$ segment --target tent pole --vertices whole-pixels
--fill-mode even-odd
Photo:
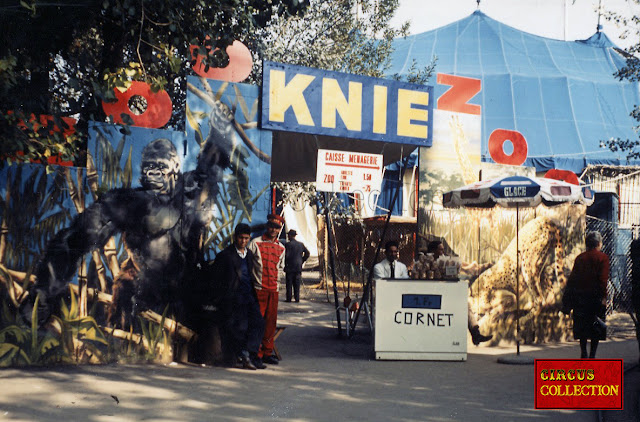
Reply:
[[[520,204],[516,203],[516,244],[517,248],[516,269],[516,337],[517,351],[517,355],[520,355],[520,348],[519,325],[519,269],[520,256],[519,245],[519,205]]]
[[[478,281],[480,273],[481,257],[481,217],[478,222],[477,239],[478,239],[477,258],[477,264],[476,277],[475,282],[477,282],[476,293],[476,315],[479,310],[479,283]]]

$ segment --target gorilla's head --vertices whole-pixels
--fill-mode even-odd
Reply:
[[[175,147],[169,140],[160,138],[153,141],[143,148],[142,155],[140,183],[146,189],[154,190],[162,194],[173,194],[178,179],[180,175],[180,160]]]

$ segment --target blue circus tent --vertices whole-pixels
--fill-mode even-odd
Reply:
[[[481,79],[483,88],[469,103],[481,105],[482,123],[482,160],[492,162],[488,146],[488,138],[495,129],[515,130],[524,135],[528,144],[527,160],[523,165],[536,167],[538,172],[554,168],[571,170],[579,174],[587,165],[639,165],[639,160],[627,161],[625,152],[613,152],[600,146],[601,141],[617,137],[624,139],[638,139],[633,127],[639,123],[629,116],[634,106],[640,103],[638,84],[618,80],[612,75],[625,65],[625,58],[604,33],[597,33],[587,40],[570,42],[545,38],[520,31],[477,11],[466,18],[434,30],[395,40],[391,66],[388,73],[401,75],[407,72],[414,59],[419,67],[430,64],[433,57],[437,57],[435,72]],[[436,99],[449,89],[449,85],[437,85],[435,73],[430,82],[434,84]]]
[[[401,171],[409,171],[418,166],[418,149],[416,148],[404,159],[385,166],[385,170],[377,203],[378,206],[375,211],[375,215],[382,215],[386,214],[389,207],[392,211],[392,215],[403,215],[403,194],[401,193],[396,196],[396,200],[392,204],[395,194],[395,190],[399,188],[402,189],[412,188],[412,186],[404,186]]]

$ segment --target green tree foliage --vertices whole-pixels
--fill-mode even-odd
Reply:
[[[621,38],[628,38],[638,40],[629,47],[624,50],[615,49],[620,53],[624,55],[626,59],[626,65],[614,75],[620,80],[626,80],[632,82],[640,82],[640,16],[635,16],[627,17],[621,14],[610,11],[604,13],[605,18],[624,28]],[[640,139],[632,139],[611,138],[611,139],[602,141],[601,146],[607,147],[614,152],[618,151],[627,152],[627,159],[636,159],[640,158]],[[635,104],[633,109],[630,113],[634,119],[640,122],[640,105]],[[640,0],[631,0],[633,3],[640,4]]]
[[[407,35],[409,26],[408,22],[398,29],[391,27],[390,22],[399,5],[399,0],[311,0],[310,5],[305,14],[292,16],[283,15],[272,20],[270,24],[256,33],[251,49],[258,52],[266,60],[376,77],[398,77],[394,75],[387,75],[393,50],[393,39]],[[435,62],[423,69],[418,69],[414,62],[406,81],[425,85],[433,71]]]
[[[206,55],[204,63],[211,66],[223,66],[228,59],[224,50],[236,39],[243,40],[270,21],[272,17],[302,14],[309,0],[61,0],[54,2],[35,0],[0,1],[0,151],[0,158],[14,160],[47,160],[49,156],[59,154],[66,158],[73,156],[77,150],[88,119],[102,120],[101,100],[114,100],[113,87],[126,89],[132,80],[144,80],[155,89],[165,88],[174,101],[174,114],[168,125],[178,129],[183,128],[185,95],[184,80],[192,60],[188,46],[196,44],[200,54]],[[19,121],[28,122],[31,113],[57,116],[48,127],[19,127]],[[63,137],[60,129],[65,127],[59,116],[75,116],[79,121],[76,135]],[[24,155],[17,156],[16,151],[23,151]]]

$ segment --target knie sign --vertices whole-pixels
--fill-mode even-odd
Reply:
[[[402,82],[264,61],[263,65],[262,110],[262,128],[267,129],[409,144],[426,147],[432,144],[433,110],[433,87]]]

